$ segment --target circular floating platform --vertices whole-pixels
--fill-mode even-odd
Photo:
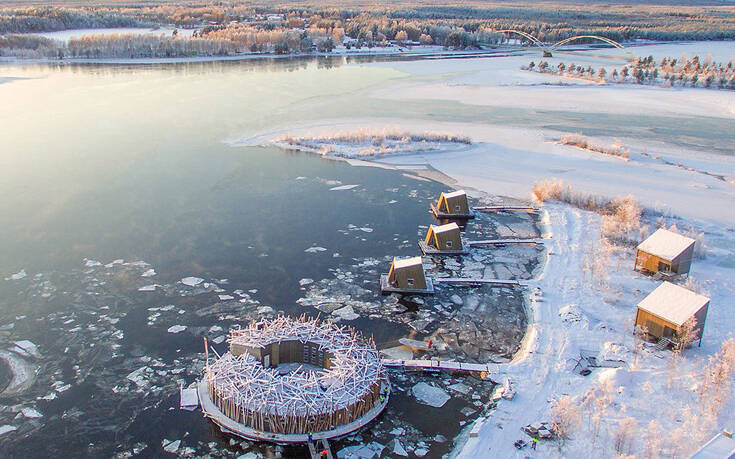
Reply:
[[[315,320],[280,317],[274,320],[266,320],[252,323],[246,328],[233,328],[229,340],[230,350],[211,365],[207,363],[203,378],[198,385],[199,398],[204,413],[224,431],[248,439],[281,443],[306,443],[309,432],[315,440],[342,437],[363,427],[376,418],[388,404],[390,388],[388,377],[374,344],[352,328]]]

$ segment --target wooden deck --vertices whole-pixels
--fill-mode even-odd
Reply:
[[[432,281],[436,283],[455,284],[483,284],[503,286],[526,286],[529,284],[525,281],[515,280],[491,279],[479,278],[475,279],[469,278],[436,278]]]
[[[417,243],[424,255],[437,255],[444,256],[463,255],[469,253],[467,245],[463,244],[460,250],[441,250],[429,245],[425,241],[421,240]]]
[[[460,220],[475,219],[475,214],[471,208],[470,212],[466,214],[452,214],[446,213],[439,211],[433,203],[431,205],[431,212],[436,219]]]
[[[539,210],[538,208],[531,206],[510,206],[508,205],[504,206],[483,206],[473,207],[472,209],[476,211],[493,212],[535,212]]]
[[[503,239],[494,239],[486,240],[470,241],[466,241],[465,244],[470,247],[486,245],[500,246],[509,245],[536,245],[544,243],[543,239],[533,238],[507,238]]]
[[[434,294],[434,288],[432,280],[428,278],[426,279],[427,289],[404,289],[395,287],[391,285],[388,281],[388,274],[384,272],[380,277],[381,294],[386,295],[393,293],[412,294],[421,295]]]
[[[409,370],[426,371],[445,371],[450,372],[485,373],[484,379],[490,379],[490,374],[498,374],[498,365],[490,363],[486,364],[480,364],[452,361],[426,360],[410,360],[382,359],[383,365],[387,367],[400,368]]]

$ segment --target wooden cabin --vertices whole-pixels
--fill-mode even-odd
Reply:
[[[635,322],[636,327],[646,327],[648,335],[657,340],[667,338],[674,342],[678,341],[678,335],[683,324],[693,317],[697,320],[694,332],[701,346],[701,340],[704,329],[710,299],[668,281],[664,281],[652,292],[638,304]]]
[[[691,455],[689,459],[735,459],[735,439],[733,439],[733,433],[727,430],[723,430],[717,434],[692,455]]]
[[[433,254],[440,255],[444,254],[446,255],[465,254],[467,252],[462,242],[460,228],[455,222],[438,226],[434,224],[430,226],[424,241],[419,241],[419,246],[425,255]]]
[[[689,273],[694,252],[695,240],[665,229],[660,228],[637,246],[635,269],[642,272],[650,273],[677,274],[681,275]]]
[[[440,219],[463,218],[461,219],[474,218],[474,214],[469,207],[467,196],[465,190],[459,190],[454,192],[441,194],[437,203],[431,205],[432,212],[436,218]]]
[[[399,292],[400,293],[433,293],[433,285],[431,281],[425,277],[421,256],[404,259],[398,259],[394,258],[388,273],[381,276],[381,289],[383,293]]]

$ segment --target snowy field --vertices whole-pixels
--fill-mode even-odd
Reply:
[[[686,457],[718,430],[735,426],[728,381],[725,404],[716,410],[702,394],[704,369],[733,331],[731,314],[735,292],[735,152],[729,139],[715,137],[708,146],[657,133],[658,125],[649,128],[653,135],[587,135],[591,143],[604,146],[618,141],[631,152],[628,160],[594,153],[558,143],[564,132],[554,129],[555,113],[580,113],[580,132],[592,121],[660,115],[674,123],[671,130],[707,128],[711,122],[727,125],[735,116],[735,91],[590,84],[579,80],[522,71],[520,67],[540,58],[538,54],[500,58],[376,63],[405,72],[408,77],[371,89],[369,96],[385,101],[478,107],[506,111],[511,118],[515,110],[536,110],[540,116],[527,126],[466,120],[447,121],[418,116],[325,119],[305,122],[234,143],[254,144],[283,135],[320,134],[360,127],[400,129],[415,132],[438,130],[472,138],[472,147],[460,152],[424,152],[381,158],[381,166],[433,167],[454,179],[457,186],[518,199],[530,199],[534,182],[557,177],[578,189],[608,197],[633,194],[645,208],[644,224],[653,227],[657,219],[704,232],[707,258],[694,260],[691,282],[712,298],[702,344],[685,351],[681,358],[634,341],[632,324],[637,304],[659,283],[632,270],[634,250],[622,247],[598,260],[606,269],[590,271],[590,257],[599,255],[600,216],[560,204],[548,205],[554,236],[548,247],[548,262],[529,298],[531,315],[524,343],[511,364],[500,366],[500,374],[510,377],[516,398],[502,401],[488,419],[480,419],[457,439],[455,457],[527,457],[535,453],[514,448],[515,440],[531,438],[520,430],[524,426],[550,420],[553,403],[567,394],[581,417],[563,448],[551,440],[542,440],[537,453],[540,457],[613,457],[619,454],[641,457]],[[636,55],[660,57],[700,54],[726,63],[735,53],[734,42],[644,45],[633,49]],[[582,349],[595,351],[605,358],[625,361],[624,369],[596,369],[586,377],[572,371]],[[550,61],[619,69],[625,61],[603,57],[608,51],[596,50],[594,55],[556,53]]]

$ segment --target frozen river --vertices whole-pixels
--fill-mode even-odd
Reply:
[[[250,451],[272,454],[273,446],[240,443],[218,433],[197,413],[178,410],[178,386],[192,384],[203,366],[202,337],[207,337],[222,352],[224,332],[233,324],[281,313],[335,317],[374,336],[379,349],[396,347],[398,338],[432,339],[443,344],[442,357],[476,361],[509,357],[518,347],[525,325],[523,292],[512,289],[448,289],[429,299],[380,297],[376,277],[387,270],[392,256],[417,255],[416,243],[431,222],[427,206],[447,185],[421,178],[409,170],[359,167],[240,140],[293,132],[342,130],[369,125],[396,126],[411,130],[437,129],[470,135],[476,142],[467,153],[410,158],[412,164],[434,161],[495,194],[526,198],[533,180],[552,174],[620,192],[630,183],[651,190],[652,201],[666,205],[665,186],[654,187],[631,172],[653,165],[665,174],[679,162],[698,170],[732,175],[732,92],[651,88],[604,88],[521,72],[519,66],[540,57],[530,54],[503,58],[357,61],[353,58],[133,66],[96,65],[0,66],[0,171],[0,181],[0,313],[0,350],[37,375],[29,388],[12,381],[6,360],[0,359],[0,390],[16,387],[0,404],[0,448],[17,456],[62,454],[78,456],[159,455],[175,440],[178,454],[221,455]],[[336,444],[337,449],[361,444],[396,452],[403,448],[435,457],[451,451],[453,439],[465,425],[490,408],[490,383],[450,376],[429,378],[390,372],[396,388],[388,410],[373,427]],[[460,261],[424,259],[431,276],[530,278],[538,273],[542,248],[478,249]],[[672,163],[614,163],[559,151],[552,139],[564,132],[579,132],[604,139],[620,138],[636,149],[653,151]],[[468,238],[537,237],[532,215],[487,215],[469,225]],[[696,210],[703,191],[729,194],[727,181],[693,174],[690,206]],[[412,389],[425,382],[453,396],[442,408],[433,407]],[[574,54],[553,59],[620,65],[603,57]],[[471,180],[498,173],[493,182]],[[650,101],[654,110],[641,110],[640,101]],[[287,450],[286,455],[301,456],[305,451]],[[598,174],[617,174],[621,182]]]

